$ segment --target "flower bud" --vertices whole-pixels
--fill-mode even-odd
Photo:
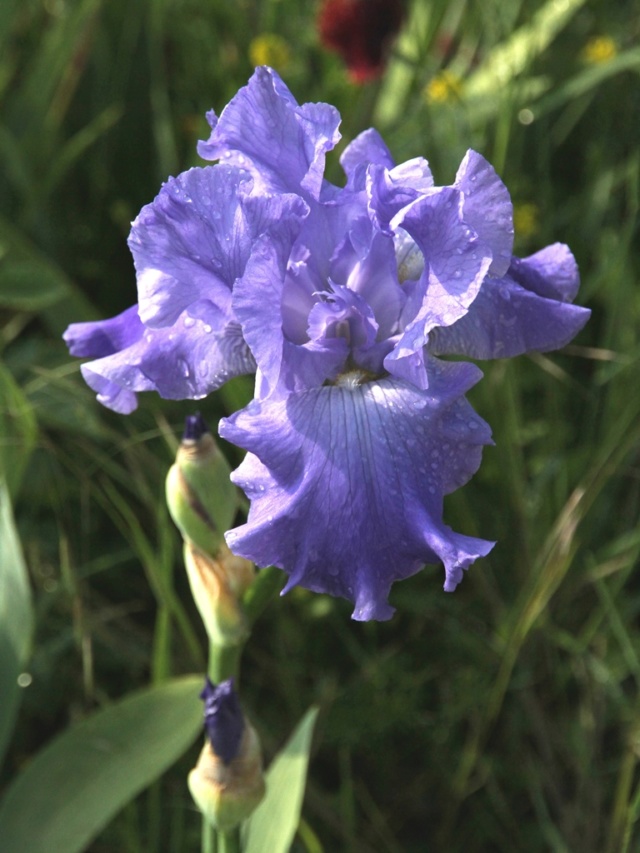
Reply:
[[[265,792],[260,745],[256,732],[244,716],[234,689],[232,678],[215,687],[208,679],[201,695],[205,702],[205,726],[207,741],[200,755],[195,768],[189,773],[188,784],[194,801],[210,823],[222,831],[229,831],[250,816],[262,799]]]
[[[239,644],[248,637],[249,630],[241,602],[242,597],[255,578],[255,569],[250,562],[233,554],[223,541],[215,558],[197,548],[192,542],[186,541],[184,549],[184,559],[192,594],[211,642],[218,646],[230,646]]]
[[[230,481],[230,468],[225,456],[220,452],[200,413],[186,418],[184,435],[173,466],[169,470],[166,481],[166,499],[170,514],[186,540],[192,542],[202,551],[214,556],[224,541],[223,534],[232,524],[236,513],[238,501],[236,488]]]

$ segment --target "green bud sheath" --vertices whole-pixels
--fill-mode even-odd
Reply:
[[[191,591],[210,640],[215,646],[222,647],[235,646],[245,641],[249,633],[249,627],[241,603],[241,597],[254,580],[255,571],[251,563],[232,554],[224,542],[220,548],[217,557],[213,558],[187,541],[184,547],[184,558]]]
[[[200,417],[195,415],[192,420],[198,419],[198,429],[193,429],[193,423],[188,420],[188,427],[177,454],[175,463],[168,472],[166,483],[166,499],[170,514],[186,540],[192,542],[203,552],[215,556],[224,541],[222,534],[232,526],[238,506],[237,490],[230,480],[230,467]]]
[[[239,754],[227,765],[215,753],[208,741],[201,753],[197,764],[188,777],[189,788],[196,805],[212,825],[223,831],[229,831],[248,818],[264,797],[265,792],[260,745],[254,729],[246,722]]]

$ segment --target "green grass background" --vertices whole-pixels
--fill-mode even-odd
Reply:
[[[121,418],[99,407],[59,338],[67,323],[113,315],[135,301],[135,276],[126,244],[129,223],[167,177],[197,163],[195,141],[208,135],[204,112],[222,107],[251,74],[250,43],[262,33],[278,33],[290,53],[280,71],[299,101],[327,100],[342,110],[344,142],[373,122],[399,160],[424,154],[441,184],[451,182],[466,148],[473,147],[495,164],[517,205],[534,213],[532,228],[516,234],[518,253],[524,255],[558,239],[571,245],[583,274],[579,300],[594,311],[589,325],[565,351],[482,365],[486,375],[469,399],[493,428],[495,441],[473,482],[447,500],[445,520],[457,530],[499,541],[491,555],[474,566],[455,595],[443,594],[441,568],[431,567],[393,589],[396,617],[384,625],[352,623],[349,604],[296,589],[262,616],[245,654],[241,693],[270,758],[312,702],[321,706],[304,814],[294,850],[360,853],[538,851],[609,853],[640,850],[640,596],[638,511],[640,499],[640,232],[640,11],[635,0],[486,0],[414,0],[383,79],[360,89],[350,84],[339,59],[321,49],[315,27],[316,5],[286,0],[4,0],[0,7],[0,457],[11,491],[34,594],[36,635],[15,738],[0,774],[0,790],[43,744],[73,721],[138,687],[205,668],[205,639],[182,572],[179,537],[162,504],[162,486],[183,420],[196,406],[145,396],[137,413]],[[196,748],[176,768],[126,808],[89,848],[94,853],[173,853],[199,849],[200,823],[183,781],[196,756]],[[211,425],[251,397],[251,382],[238,379],[199,405]],[[443,102],[429,102],[424,89],[445,66],[462,87]],[[614,40],[616,56],[589,63],[584,46],[601,35]],[[224,446],[233,464],[241,458],[236,448]],[[328,175],[340,180],[336,155]]]

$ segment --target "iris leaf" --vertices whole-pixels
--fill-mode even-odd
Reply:
[[[0,698],[0,761],[3,755],[13,727],[19,704],[20,694],[17,679],[27,661],[30,651],[33,621],[30,592],[27,572],[13,518],[10,499],[6,483],[0,479]]]
[[[183,754],[193,741],[201,727],[201,707],[197,696],[201,686],[201,677],[187,676],[134,694],[86,718],[58,737],[33,758],[8,790],[0,806],[0,835],[3,853],[80,853],[121,808],[146,787]]]
[[[243,842],[243,853],[287,853],[293,841],[300,819],[313,731],[318,712],[318,708],[312,707],[303,718],[288,742],[272,763],[266,775],[267,793],[265,798],[246,824]]]

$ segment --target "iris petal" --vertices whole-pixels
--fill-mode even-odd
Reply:
[[[503,279],[487,279],[467,314],[450,327],[435,329],[430,337],[429,350],[436,355],[449,354],[461,354],[469,357],[483,359],[511,357],[534,351],[545,352],[563,347],[583,328],[591,314],[589,309],[552,299],[544,298],[522,287],[506,275]]]
[[[489,272],[496,276],[503,275],[508,269],[512,254],[514,229],[513,224],[513,210],[509,192],[491,165],[477,152],[469,149],[458,170],[454,185],[463,192],[463,205],[462,209],[464,218],[492,252],[492,260]]]
[[[199,143],[198,152],[203,159],[210,160],[218,159],[249,169],[256,183],[256,188],[262,192],[305,192],[318,199],[322,187],[325,157],[325,153],[333,148],[340,138],[338,127],[340,120],[339,112],[331,105],[310,103],[299,105],[279,76],[270,68],[258,67],[246,87],[239,91],[218,117],[212,111],[207,115],[212,131],[208,140]]]
[[[86,382],[96,392],[101,403],[121,413],[129,413],[137,407],[136,392],[157,391],[164,399],[201,399],[235,376],[254,372],[255,363],[237,324],[222,322],[218,328],[184,314],[174,326],[162,329],[146,330],[139,339],[128,347],[105,357],[84,364],[81,369]]]
[[[191,169],[166,183],[153,203],[144,207],[133,224],[129,240],[137,272],[140,317],[146,325],[156,327],[172,325],[183,311],[200,299],[207,299],[225,313],[229,311],[233,283],[242,273],[257,237],[278,223],[287,221],[289,217],[302,214],[306,207],[298,197],[287,195],[272,197],[250,197],[251,181],[247,172],[224,166]]]
[[[106,356],[125,348],[138,341],[144,332],[144,326],[138,317],[138,305],[134,305],[115,317],[104,320],[71,324],[64,333],[63,338],[68,347],[71,354],[77,357],[101,357]]]
[[[277,564],[291,575],[287,589],[296,583],[314,591],[345,597],[355,603],[354,619],[388,619],[393,611],[386,599],[393,581],[415,574],[425,562],[444,562],[446,590],[454,589],[466,568],[478,557],[488,554],[492,543],[455,533],[442,522],[443,495],[465,483],[479,466],[482,446],[491,442],[489,426],[476,415],[462,395],[480,377],[477,368],[468,364],[447,364],[430,361],[431,383],[428,394],[400,381],[389,379],[353,386],[327,386],[278,400],[253,401],[248,407],[220,424],[221,436],[250,451],[233,478],[252,501],[247,523],[226,535],[231,550],[262,565]]]
[[[523,259],[513,257],[509,273],[513,279],[525,288],[541,296],[566,302],[572,302],[576,297],[580,283],[580,278],[577,264],[573,255],[565,244],[555,243]]]
[[[405,328],[393,351],[385,358],[384,365],[390,373],[413,383],[423,389],[427,387],[427,378],[420,363],[420,350],[426,345],[430,331],[439,326],[451,325],[466,313],[482,286],[491,260],[491,253],[460,216],[460,192],[451,188],[443,188],[438,192],[424,197],[411,206],[402,219],[402,226],[416,242],[425,259],[425,267],[418,283],[411,289],[403,312]]]

